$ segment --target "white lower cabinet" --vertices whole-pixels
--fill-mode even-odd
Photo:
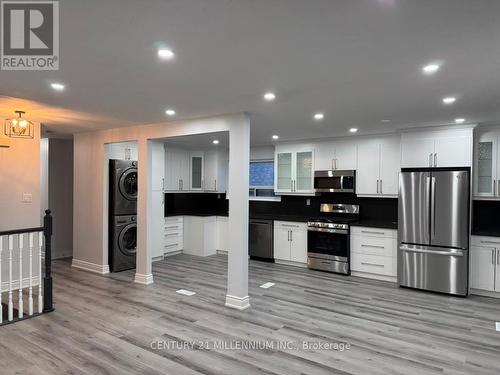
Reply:
[[[165,217],[164,224],[164,255],[168,255],[170,253],[174,253],[179,252],[183,250],[184,224],[184,220],[183,216],[174,216],[170,217]]]
[[[229,251],[228,226],[228,217],[221,216],[217,216],[216,223],[217,221],[217,243],[216,250],[227,252]]]
[[[350,239],[351,245],[351,271],[353,275],[379,279],[383,279],[395,281],[397,274],[397,231],[390,229],[371,228],[365,227],[351,227],[351,235]]]
[[[184,216],[184,240],[183,253],[192,255],[203,256],[207,256],[216,254],[217,242],[217,216]]]
[[[291,262],[303,265],[307,264],[307,224],[305,223],[278,221],[274,221],[274,260]]]
[[[470,261],[471,265],[470,270],[470,285],[473,294],[475,290],[479,291],[494,292],[500,293],[500,238],[495,237],[473,236],[471,240],[472,244],[470,252]]]

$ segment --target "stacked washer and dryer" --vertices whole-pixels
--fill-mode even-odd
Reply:
[[[136,268],[137,232],[137,202],[138,178],[137,161],[123,160],[116,160],[112,159],[109,163],[109,263],[111,272],[117,272]]]

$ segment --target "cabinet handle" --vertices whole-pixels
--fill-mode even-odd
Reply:
[[[437,167],[437,153],[434,153],[434,166]]]
[[[290,241],[293,242],[293,231],[290,231]]]
[[[290,242],[290,231],[287,231],[287,241]]]
[[[500,191],[499,187],[500,189],[500,180],[498,180],[497,185],[497,195],[500,195],[499,189]]]
[[[493,196],[498,195],[497,192],[498,194],[497,187],[497,180],[493,180],[493,193],[492,191]]]
[[[383,181],[384,180],[380,179],[380,194],[384,193],[383,192],[383,190],[382,185],[383,187],[382,183],[383,185]]]
[[[500,265],[500,251],[498,250],[496,251],[497,255],[497,264]]]
[[[369,245],[361,244],[361,247],[376,248],[381,249],[385,249],[385,246],[371,245]]]
[[[379,181],[377,178],[377,194],[379,194]]]
[[[362,230],[361,232],[366,234],[370,234],[385,235],[385,233],[384,232],[368,231]]]
[[[217,191],[217,181],[215,178],[214,183],[214,190]]]
[[[165,188],[165,178],[162,178],[162,189],[164,192]]]
[[[491,251],[492,255],[492,263],[494,266],[495,262],[495,254],[496,250],[492,249]]]
[[[178,243],[174,243],[176,244],[165,245],[166,248],[170,247],[174,247],[180,245]]]
[[[165,237],[174,236],[179,236],[180,233],[176,232],[174,233],[167,233],[163,236]]]
[[[362,265],[373,266],[378,267],[382,267],[382,268],[386,267],[384,265],[371,263],[361,262]]]
[[[432,167],[432,153],[430,153],[429,156],[429,167]]]

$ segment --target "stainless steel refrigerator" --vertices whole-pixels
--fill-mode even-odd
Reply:
[[[437,169],[413,170],[403,169],[400,175],[399,189],[398,236],[398,279],[401,286],[464,296],[468,293],[470,181],[470,169]]]

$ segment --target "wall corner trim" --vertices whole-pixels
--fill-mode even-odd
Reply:
[[[77,259],[73,259],[72,262],[72,267],[90,272],[101,274],[106,274],[110,273],[109,265],[102,265],[89,262]]]
[[[151,274],[143,275],[145,274],[140,274],[136,273],[135,275],[134,282],[140,284],[144,285],[148,285],[153,284],[153,275]]]
[[[243,297],[239,297],[228,295],[226,295],[226,299],[225,306],[228,307],[240,310],[244,310],[250,307],[249,296]]]

